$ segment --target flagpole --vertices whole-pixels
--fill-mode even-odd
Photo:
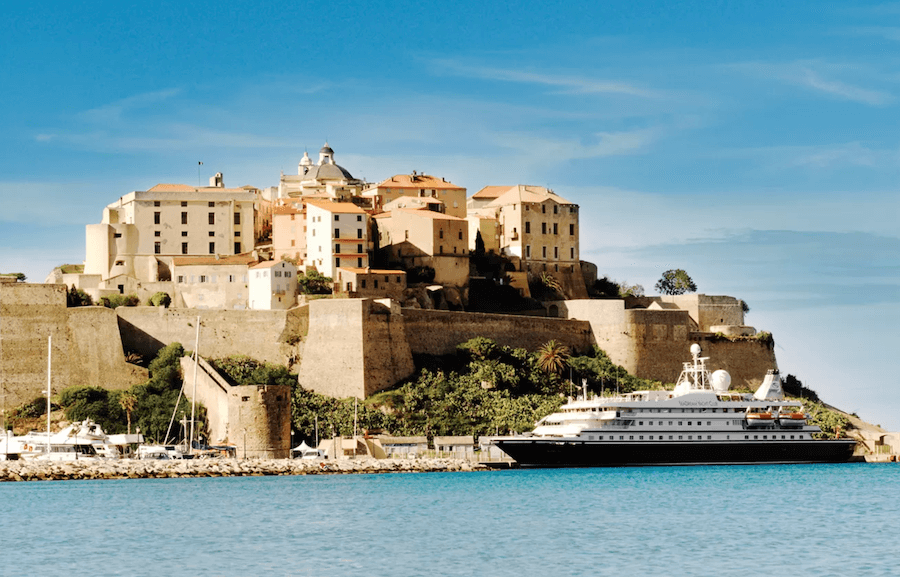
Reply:
[[[203,161],[198,161],[198,187],[202,187],[201,168],[199,168],[203,165]]]

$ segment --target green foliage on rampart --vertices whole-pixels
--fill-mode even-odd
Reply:
[[[120,306],[136,306],[140,304],[140,300],[135,294],[125,295],[118,294],[114,295],[106,296],[100,298],[100,304],[105,307],[114,309]]]

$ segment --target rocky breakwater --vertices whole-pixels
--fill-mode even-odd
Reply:
[[[178,478],[291,475],[413,473],[488,470],[482,465],[454,459],[377,459],[365,458],[349,460],[253,460],[223,459],[158,461],[154,460],[92,460],[65,462],[53,462],[34,460],[0,462],[0,482],[26,481],[74,480],[162,478]]]

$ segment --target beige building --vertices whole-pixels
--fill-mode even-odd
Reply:
[[[500,227],[499,222],[496,217],[482,215],[473,213],[468,215],[466,219],[468,226],[469,248],[470,252],[474,252],[476,247],[476,240],[479,232],[484,243],[486,253],[500,253]]]
[[[200,256],[173,257],[172,270],[174,291],[173,302],[174,306],[201,309],[213,309],[242,310],[247,308],[249,295],[249,284],[248,272],[250,265],[257,261],[254,257],[247,255],[235,255],[219,257]]]
[[[306,151],[298,166],[298,175],[289,175],[281,174],[278,190],[278,198],[310,197],[342,201],[349,201],[354,197],[358,197],[366,186],[364,181],[353,177],[346,169],[336,164],[334,160],[334,151],[327,143],[320,149],[318,162],[314,163]]]
[[[455,286],[464,286],[468,283],[469,263],[469,255],[468,222],[464,219],[428,210],[401,209],[376,215],[379,233],[379,246],[386,251],[392,261],[401,263],[407,268],[422,266],[432,267],[435,271],[434,283]]]
[[[307,231],[306,218],[306,209],[296,203],[291,203],[284,206],[279,206],[274,209],[272,219],[272,244],[274,260],[281,260],[285,257],[293,259],[302,266],[307,258],[306,249],[306,235]]]
[[[500,228],[500,250],[506,256],[516,258],[520,261],[520,270],[539,274],[543,272],[561,272],[570,273],[578,271],[580,261],[578,206],[543,187],[520,185],[511,188],[478,210],[479,214],[494,213]]]
[[[341,267],[349,267],[364,268],[369,266],[368,253],[368,214],[356,205],[344,202],[332,202],[325,200],[308,200],[306,209],[307,223],[307,233],[306,242],[308,258],[304,262],[305,267],[314,267],[319,273],[335,279],[336,270]]]
[[[287,261],[273,261],[260,262],[249,269],[249,308],[257,310],[286,310],[297,304],[298,285],[297,266]]]
[[[406,278],[406,272],[401,270],[383,270],[367,268],[358,268],[342,267],[337,270],[337,276],[334,280],[335,286],[335,292],[345,292],[350,294],[352,298],[391,298],[398,301],[402,300],[407,287]]]
[[[170,281],[172,259],[177,256],[232,255],[250,252],[254,247],[254,205],[259,195],[244,188],[225,188],[222,176],[219,172],[206,188],[177,184],[159,184],[148,190],[131,192],[105,208],[101,224],[87,225],[86,230],[86,244],[85,275],[100,275],[101,282],[121,274],[145,282]]]
[[[503,185],[505,186],[486,186],[484,187],[467,200],[467,208],[470,213],[474,210],[482,208],[515,187]]]
[[[384,210],[387,204],[401,197],[433,198],[443,202],[445,214],[465,219],[466,213],[466,189],[448,182],[444,179],[424,174],[418,174],[414,171],[410,175],[403,174],[393,176],[369,188],[362,193],[364,197],[368,199],[372,208],[377,212]]]

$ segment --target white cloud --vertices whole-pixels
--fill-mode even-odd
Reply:
[[[747,62],[728,65],[730,69],[746,72],[761,78],[770,79],[803,87],[844,100],[875,106],[883,106],[894,101],[893,95],[885,91],[861,87],[842,80],[831,78],[825,74],[864,74],[872,83],[881,76],[866,70],[864,66],[838,65],[816,60],[781,62]]]
[[[600,80],[586,77],[568,76],[561,76],[537,72],[529,72],[516,69],[512,69],[465,65],[455,61],[445,59],[432,61],[436,66],[458,76],[517,83],[545,85],[563,88],[565,92],[575,94],[620,94],[650,98],[660,97],[660,93],[620,81]]]
[[[179,94],[181,90],[177,88],[172,88],[144,93],[131,96],[83,112],[82,114],[85,118],[95,122],[105,123],[120,120],[124,113],[147,108],[168,100]]]

